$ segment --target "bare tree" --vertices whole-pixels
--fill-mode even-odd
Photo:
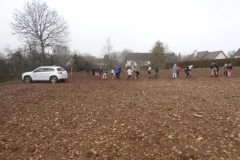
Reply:
[[[134,52],[130,49],[125,49],[119,53],[118,56],[118,60],[119,62],[123,62],[125,64],[127,61],[127,57],[129,53],[133,53]]]
[[[111,43],[110,38],[107,38],[106,43],[107,44],[103,46],[102,50],[103,54],[102,52],[103,55],[108,55],[110,58],[110,56],[113,51],[113,45]]]
[[[48,47],[52,46],[56,44],[66,44],[69,40],[68,38],[69,34],[67,22],[65,21],[63,17],[59,16],[57,11],[49,8],[49,7],[46,2],[37,1],[33,1],[31,2],[27,2],[24,6],[24,10],[23,12],[15,8],[15,13],[14,11],[13,16],[14,22],[10,23],[13,30],[13,34],[15,34],[19,37],[31,42],[36,42],[41,48],[43,61],[44,61],[46,57],[45,52],[45,48]]]
[[[228,58],[234,58],[235,50],[230,50],[232,51],[228,51],[227,56],[228,54]]]
[[[111,58],[115,57],[114,53],[113,52],[113,45],[112,45],[109,37],[106,41],[106,45],[103,46],[102,50],[102,54],[104,61],[105,65],[106,63],[107,68],[111,68]]]

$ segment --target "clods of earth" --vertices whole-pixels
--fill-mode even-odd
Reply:
[[[73,73],[66,82],[53,84],[46,82],[38,82],[27,84],[23,82],[4,84],[0,85],[0,159],[84,159],[94,159],[105,160],[118,159],[122,160],[131,159],[176,159],[180,160],[209,159],[240,159],[240,69],[234,68],[232,77],[224,77],[221,71],[218,78],[211,77],[210,69],[193,69],[190,78],[185,78],[182,72],[179,79],[172,79],[170,70],[159,72],[159,78],[148,79],[146,71],[140,71],[140,79],[134,79],[126,80],[128,74],[124,71],[119,80],[111,79],[109,74],[107,79],[89,76],[84,73]]]

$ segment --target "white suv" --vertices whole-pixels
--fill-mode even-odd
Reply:
[[[29,83],[33,81],[50,81],[52,83],[57,83],[59,81],[64,81],[68,78],[68,74],[66,70],[63,68],[59,66],[42,66],[30,72],[26,72],[22,74],[22,80],[26,82],[27,83]]]

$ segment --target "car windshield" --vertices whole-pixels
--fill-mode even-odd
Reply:
[[[57,68],[57,71],[65,71],[65,69],[61,68]]]

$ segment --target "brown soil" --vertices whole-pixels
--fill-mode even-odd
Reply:
[[[109,78],[105,80],[91,76],[87,76],[83,73],[74,73],[66,82],[54,84],[48,83],[34,83],[26,84],[22,82],[19,83],[0,85],[0,159],[108,159],[138,159],[178,159],[182,160],[195,159],[240,159],[240,69],[233,69],[233,77],[225,77],[221,74],[218,78],[210,77],[210,71],[205,69],[193,69],[191,78],[184,78],[182,73],[180,79],[171,79],[171,71],[160,71],[158,79],[148,79],[146,74],[140,72],[140,79],[126,80],[126,74],[119,80]]]

